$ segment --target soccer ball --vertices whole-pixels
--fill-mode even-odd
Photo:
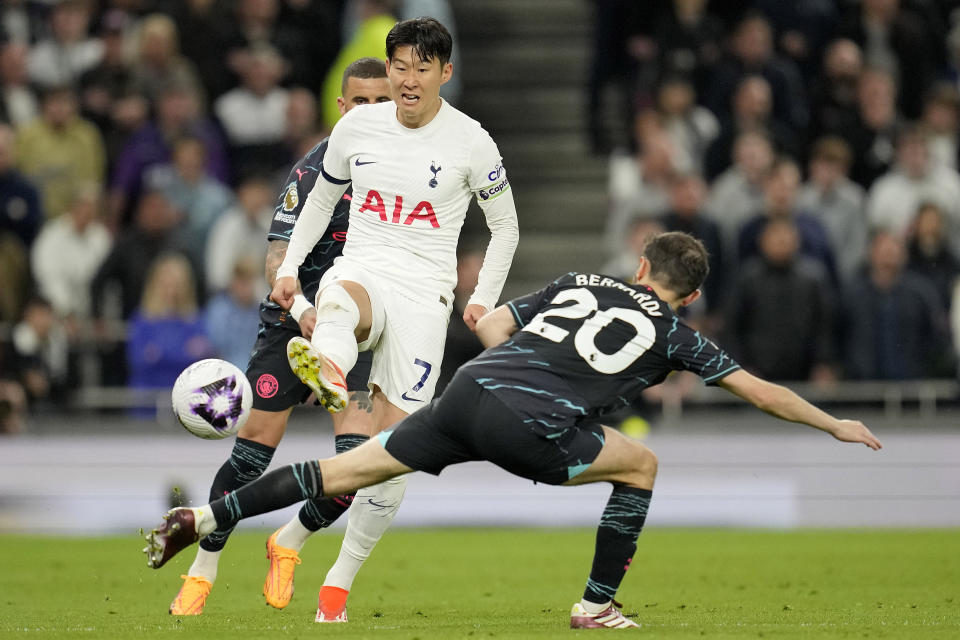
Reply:
[[[190,365],[178,377],[174,384],[172,392],[172,402],[174,413],[183,427],[196,436],[206,439],[220,439],[235,435],[249,417],[252,404],[252,389],[244,373],[235,365],[220,359],[205,359]]]

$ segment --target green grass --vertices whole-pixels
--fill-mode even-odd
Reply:
[[[313,622],[317,590],[339,547],[340,533],[322,534],[307,545],[297,576],[298,593],[285,611],[265,607],[260,592],[265,565],[263,548],[266,532],[237,533],[222,557],[219,578],[202,617],[177,619],[165,611],[194,555],[190,549],[158,572],[147,568],[138,537],[88,539],[0,536],[0,638],[63,637],[108,638],[320,638],[544,638],[592,636],[592,632],[567,630],[569,606],[580,597],[593,551],[593,532],[582,530],[451,529],[421,530],[389,531],[356,581],[349,604],[350,624],[317,626]],[[627,612],[636,612],[644,638],[960,638],[960,531],[821,531],[651,530],[641,536],[641,546],[619,594]]]

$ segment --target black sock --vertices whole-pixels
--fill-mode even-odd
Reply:
[[[652,494],[651,490],[635,488],[616,484],[601,517],[601,521],[597,531],[596,546],[593,564],[583,597],[587,601],[599,604],[605,603],[613,599],[630,564],[636,548],[636,542],[644,524]]]
[[[306,501],[299,512],[299,518],[304,527],[311,531],[316,531],[322,528],[328,527],[340,517],[349,507],[352,503],[355,493],[345,495],[326,497]],[[369,436],[361,434],[342,434],[335,437],[335,447],[337,455],[354,448],[369,440]]]
[[[250,440],[237,437],[230,457],[221,467],[215,477],[211,488],[209,500],[212,502],[260,477],[269,465],[275,452],[275,448]],[[200,541],[200,545],[204,550],[214,552],[222,550],[233,528],[233,527],[219,529]]]
[[[258,480],[238,489],[211,503],[210,507],[220,529],[235,526],[239,520],[275,510],[307,499],[322,496],[322,481],[318,459],[289,465],[270,472]]]

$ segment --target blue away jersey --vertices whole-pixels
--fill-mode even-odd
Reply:
[[[288,241],[308,195],[315,185],[327,147],[328,139],[324,139],[299,160],[288,175],[285,188],[279,198],[267,239]],[[299,278],[305,298],[313,304],[321,277],[332,264],[335,258],[341,255],[348,228],[351,193],[349,188],[335,208],[326,232],[307,256],[299,269]]]
[[[713,384],[741,367],[714,343],[689,327],[648,287],[597,274],[567,273],[540,291],[507,302],[519,330],[506,343],[488,349],[460,369],[500,399],[538,433],[549,438],[558,436],[584,419],[598,417],[620,409],[638,397],[641,391],[664,380],[672,370],[689,370],[701,376],[707,384]]]

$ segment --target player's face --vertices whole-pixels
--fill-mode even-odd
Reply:
[[[404,125],[410,128],[417,128],[430,122],[440,108],[439,90],[441,85],[447,82],[452,74],[452,64],[448,62],[442,65],[438,59],[427,61],[421,60],[411,46],[403,46],[396,49],[392,58],[387,61],[387,70],[393,98],[397,105],[398,120]]]
[[[342,97],[338,97],[338,106],[341,116],[356,106],[390,101],[390,84],[387,78],[366,78],[348,77]]]

